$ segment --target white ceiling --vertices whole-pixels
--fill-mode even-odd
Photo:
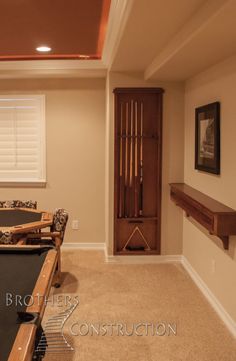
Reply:
[[[112,70],[119,71],[143,71],[172,38],[198,9],[204,2],[204,0],[134,0],[131,12],[119,45],[116,56],[112,65]]]
[[[236,53],[236,25],[235,27],[236,4],[235,0],[224,1],[218,0],[214,0],[206,3],[191,19],[163,50],[159,53],[154,61],[146,68],[145,73],[146,79],[153,79],[177,81],[183,81],[228,58]]]
[[[193,76],[211,66],[231,56],[236,53],[236,28],[235,24],[236,14],[236,0],[134,0],[131,12],[117,50],[116,56],[110,68],[114,71],[142,71],[146,80],[151,80],[155,79],[173,81],[183,81]]]

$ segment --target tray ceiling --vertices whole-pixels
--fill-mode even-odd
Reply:
[[[2,0],[0,6],[0,28],[1,32],[0,43],[0,60],[14,60],[41,59],[100,59],[102,51],[105,35],[109,12],[110,0],[92,0],[88,1],[80,0],[42,0],[38,1],[26,0]],[[36,49],[38,46],[47,46],[52,49],[49,54],[39,54]]]

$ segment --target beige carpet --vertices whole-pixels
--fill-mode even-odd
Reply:
[[[125,361],[236,361],[236,340],[234,339],[182,267],[180,264],[138,265],[108,264],[104,262],[104,256],[102,252],[88,251],[64,251],[62,264],[63,272],[63,283],[60,289],[53,289],[51,294],[55,297],[59,295],[79,296],[80,303],[65,325],[65,335],[76,351],[72,352],[46,355],[45,361],[64,360],[95,361]],[[148,336],[96,335],[91,335],[90,329],[88,336],[70,336],[71,325],[84,323],[97,325],[103,323],[116,324],[120,323],[130,325],[146,322],[153,324],[161,323],[177,325],[177,335],[168,335],[158,336],[149,331]],[[44,323],[51,316],[64,309],[63,307],[49,303],[45,314]],[[76,332],[86,333],[84,329],[76,328]],[[126,329],[131,332],[132,328]]]

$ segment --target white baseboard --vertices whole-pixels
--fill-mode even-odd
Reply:
[[[125,264],[156,264],[174,262],[181,262],[183,256],[179,255],[139,255],[135,256],[127,255],[122,256],[116,255],[106,255],[106,262],[110,263]]]
[[[236,323],[232,318],[227,312],[219,301],[199,275],[184,256],[182,256],[182,263],[185,269],[206,298],[211,305],[217,313],[226,326],[236,339]]]
[[[78,243],[63,243],[62,248],[62,250],[81,249],[79,250],[100,250],[104,251],[105,249],[105,243],[80,243],[76,242]]]

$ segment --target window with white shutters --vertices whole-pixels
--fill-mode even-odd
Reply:
[[[0,183],[28,182],[37,183],[46,182],[45,159],[45,99],[44,95],[25,95],[23,96],[15,95],[0,96]]]

